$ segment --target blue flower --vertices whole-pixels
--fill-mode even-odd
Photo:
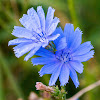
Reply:
[[[48,10],[46,18],[45,17],[44,11],[43,10],[41,6],[38,6],[37,8],[37,12],[32,8],[30,8],[27,12],[27,14],[24,14],[22,18],[20,18],[20,23],[25,27],[15,26],[13,31],[12,34],[13,35],[19,38],[12,40],[9,41],[8,45],[18,45],[13,48],[16,56],[17,57],[19,58],[20,57],[26,53],[29,52],[29,53],[24,59],[25,61],[26,59],[26,61],[36,53],[40,48],[40,47],[44,47],[43,48],[47,46],[50,40],[51,41],[57,39],[57,36],[58,38],[60,34],[56,34],[54,35],[52,34],[55,30],[59,22],[59,19],[57,17],[53,18],[54,16],[54,12],[55,10],[53,8],[49,7]]]
[[[60,37],[59,37],[54,41],[56,48],[56,49],[55,53],[51,53],[53,52],[47,50],[43,48],[42,48],[35,54],[42,57],[33,58],[32,61],[33,65],[37,65],[40,64],[40,65],[44,64],[44,65],[40,71],[40,76],[43,76],[45,74],[52,74],[50,79],[49,84],[50,86],[54,85],[58,78],[58,76],[62,87],[63,86],[67,83],[68,83],[69,77],[70,76],[72,80],[76,87],[76,89],[79,85],[79,83],[76,71],[79,73],[82,73],[83,71],[83,64],[80,62],[84,62],[88,60],[93,57],[94,53],[94,51],[90,49],[93,49],[93,47],[89,41],[82,44],[81,45],[82,39],[82,33],[80,29],[78,28],[77,27],[74,32],[74,29],[73,24],[66,24],[63,32],[61,28],[55,29],[57,30],[53,33],[55,34],[60,33]]]

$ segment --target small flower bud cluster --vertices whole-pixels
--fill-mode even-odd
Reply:
[[[35,86],[37,90],[40,90],[49,92],[53,93],[54,91],[55,90],[51,87],[47,86],[40,82],[36,82],[36,85]]]

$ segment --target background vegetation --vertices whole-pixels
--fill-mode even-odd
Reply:
[[[47,8],[50,6],[54,7],[56,9],[55,14],[55,16],[59,17],[61,22],[60,24],[63,29],[65,25],[65,23],[73,23],[75,27],[80,27],[84,34],[83,35],[83,42],[87,41],[91,41],[93,45],[95,50],[95,54],[94,58],[85,63],[84,64],[84,71],[81,75],[77,75],[79,76],[80,86],[76,89],[71,80],[70,78],[69,82],[70,83],[66,85],[66,89],[68,93],[66,97],[70,97],[73,95],[81,89],[96,81],[100,79],[100,0],[0,0],[0,100],[17,100],[17,98],[22,97],[27,98],[30,92],[33,91],[39,95],[40,97],[40,95],[39,91],[36,91],[35,85],[37,81],[40,81],[47,85],[49,81],[50,75],[45,75],[41,78],[38,73],[38,72],[42,66],[33,66],[30,59],[28,62],[22,61],[25,56],[25,55],[19,58],[19,59],[15,57],[14,52],[13,54],[12,46],[8,47],[8,41],[15,38],[15,37],[11,35],[14,26],[22,26],[19,22],[19,18],[21,18],[23,14],[26,14],[28,9],[32,7],[36,8],[39,5],[43,6],[44,11],[47,12]],[[100,100],[100,87],[94,89],[83,95],[80,99],[81,100]],[[59,81],[56,82],[59,84]]]

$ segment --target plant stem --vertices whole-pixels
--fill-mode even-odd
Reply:
[[[73,23],[76,29],[77,25],[78,27],[78,22],[77,17],[74,6],[74,1],[72,0],[67,0],[68,6],[72,20]]]
[[[4,100],[4,92],[3,92],[3,75],[2,75],[2,68],[0,67],[0,100]],[[1,65],[0,65],[1,66]]]
[[[9,68],[10,68],[9,64],[8,63],[4,57],[2,51],[0,49],[0,60],[1,66],[5,73],[8,78],[9,81],[11,86],[16,94],[16,95],[19,99],[21,97],[22,99],[23,95],[23,94],[21,90],[18,86],[17,83],[14,78]],[[1,99],[0,98],[0,100],[1,100]]]
[[[72,97],[66,100],[76,100],[85,93],[93,89],[98,86],[100,86],[100,80],[98,80],[98,81],[90,85],[85,88],[84,88],[77,93]]]
[[[63,96],[62,94],[62,100],[66,100],[66,86],[64,85],[65,86],[61,86],[61,93],[65,93],[64,94]],[[62,91],[63,91],[64,92],[62,92]]]
[[[64,90],[66,91],[66,86],[64,86]],[[65,96],[64,100],[66,100],[66,93]]]

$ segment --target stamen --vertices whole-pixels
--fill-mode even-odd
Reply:
[[[69,51],[65,52],[62,50],[63,51],[59,51],[56,56],[57,59],[63,61],[64,63],[72,60],[72,58],[69,52],[67,52]]]

